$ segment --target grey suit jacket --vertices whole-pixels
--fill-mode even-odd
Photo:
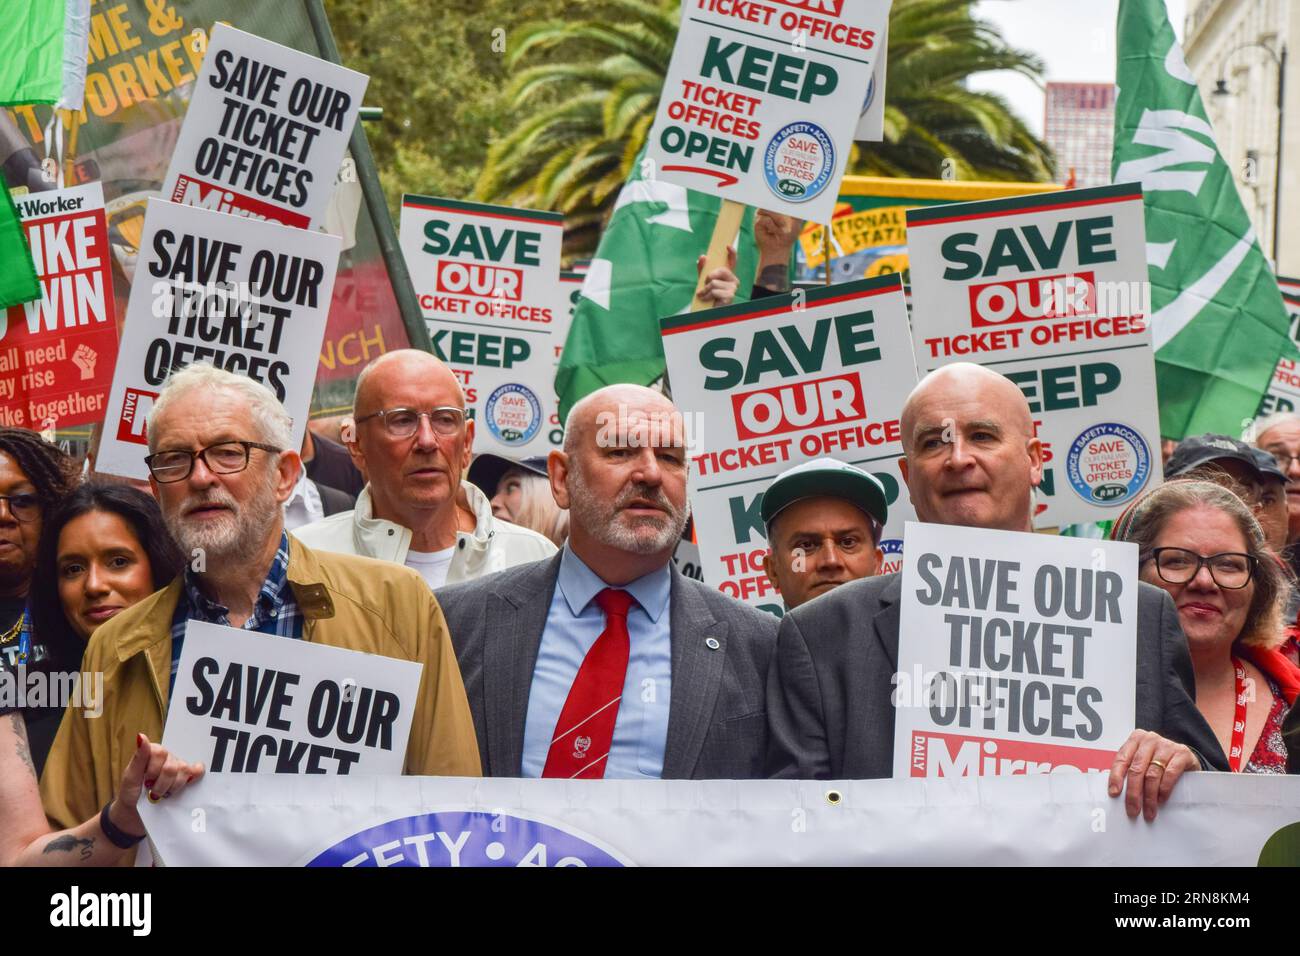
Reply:
[[[777,620],[682,575],[673,566],[670,586],[671,698],[662,778],[695,779],[744,779],[761,777],[767,742],[765,678],[775,646]],[[559,555],[435,591],[446,618],[471,707],[485,776],[516,777],[521,775],[525,723],[533,674],[560,566]]]
[[[894,716],[892,677],[897,669],[902,589],[901,573],[859,580],[839,587],[787,614],[780,625],[777,654],[769,675],[768,704],[770,746],[766,770],[771,777],[854,779],[891,777],[893,770]],[[1188,649],[1172,600],[1165,592],[1142,582],[1138,592],[1136,725],[1191,747],[1209,769],[1228,770],[1220,744],[1194,703],[1194,679]]]

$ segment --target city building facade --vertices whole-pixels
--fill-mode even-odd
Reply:
[[[1296,0],[1189,0],[1183,47],[1188,67],[1197,80],[1220,151],[1232,169],[1237,188],[1263,248],[1281,275],[1300,276],[1300,61],[1286,52],[1300,40],[1300,2]],[[1280,91],[1284,108],[1278,109]]]
[[[1044,139],[1057,158],[1057,183],[1080,188],[1104,185],[1111,183],[1111,174],[1116,86],[1107,83],[1048,82],[1045,94]]]

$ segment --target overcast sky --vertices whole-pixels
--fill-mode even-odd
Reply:
[[[1115,64],[1115,24],[1118,0],[980,0],[975,7],[976,16],[996,22],[1008,44],[1036,54],[1045,61],[1048,81],[1114,82]],[[1043,94],[1033,82],[1015,73],[982,74],[970,82],[973,89],[996,91],[1007,97],[1035,134],[1041,136],[1043,128]],[[1187,0],[1166,0],[1167,9],[1176,34],[1181,41]]]

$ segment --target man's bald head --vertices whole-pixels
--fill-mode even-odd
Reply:
[[[681,417],[675,405],[662,393],[647,387],[631,384],[614,384],[602,388],[582,398],[572,407],[565,423],[564,452],[570,455],[603,430],[617,429],[622,421],[625,428],[636,422],[659,423],[671,433],[681,437]]]
[[[971,363],[958,363],[931,372],[911,391],[900,417],[900,431],[906,456],[900,463],[918,517],[927,522],[1027,532],[1032,527],[1033,489],[1041,481],[1043,469],[1042,450],[1025,396],[1008,378]]]
[[[955,363],[930,372],[915,386],[905,402],[900,418],[900,431],[905,452],[911,449],[919,427],[929,423],[927,415],[952,405],[954,399],[961,396],[977,396],[979,403],[989,408],[1009,427],[1016,428],[1027,438],[1034,435],[1032,416],[1025,396],[1017,386],[1004,376],[975,363]]]
[[[417,541],[444,540],[448,533],[455,535],[457,499],[462,475],[472,456],[474,421],[464,419],[465,395],[453,372],[435,356],[414,348],[389,352],[372,361],[359,375],[354,401],[354,423],[342,433],[356,464],[366,474],[374,516],[400,524],[414,531]],[[435,431],[433,413],[438,408],[456,408],[461,412],[453,434]],[[420,413],[413,434],[405,434],[394,416],[377,414],[405,408]]]
[[[465,407],[464,391],[451,369],[434,355],[417,349],[400,349],[383,354],[369,363],[362,371],[357,380],[353,406],[354,416],[359,417],[392,406],[389,397],[397,384],[414,381],[425,381],[445,398],[439,404]]]

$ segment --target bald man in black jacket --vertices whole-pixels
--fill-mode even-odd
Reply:
[[[894,733],[893,676],[897,670],[902,584],[899,574],[848,583],[788,613],[782,622],[768,684],[769,745],[767,767],[769,776],[844,779],[887,777],[892,774]],[[905,456],[901,467],[920,521],[1010,531],[1032,529],[1033,490],[1042,479],[1043,457],[1024,395],[1009,379],[976,365],[960,363],[930,373],[910,395],[900,420]],[[1217,739],[1197,709],[1190,655],[1171,598],[1159,588],[1138,584],[1136,722],[1138,727],[1118,752],[1111,773],[1111,795],[1124,791],[1128,813],[1151,820],[1184,771],[1229,768]]]

